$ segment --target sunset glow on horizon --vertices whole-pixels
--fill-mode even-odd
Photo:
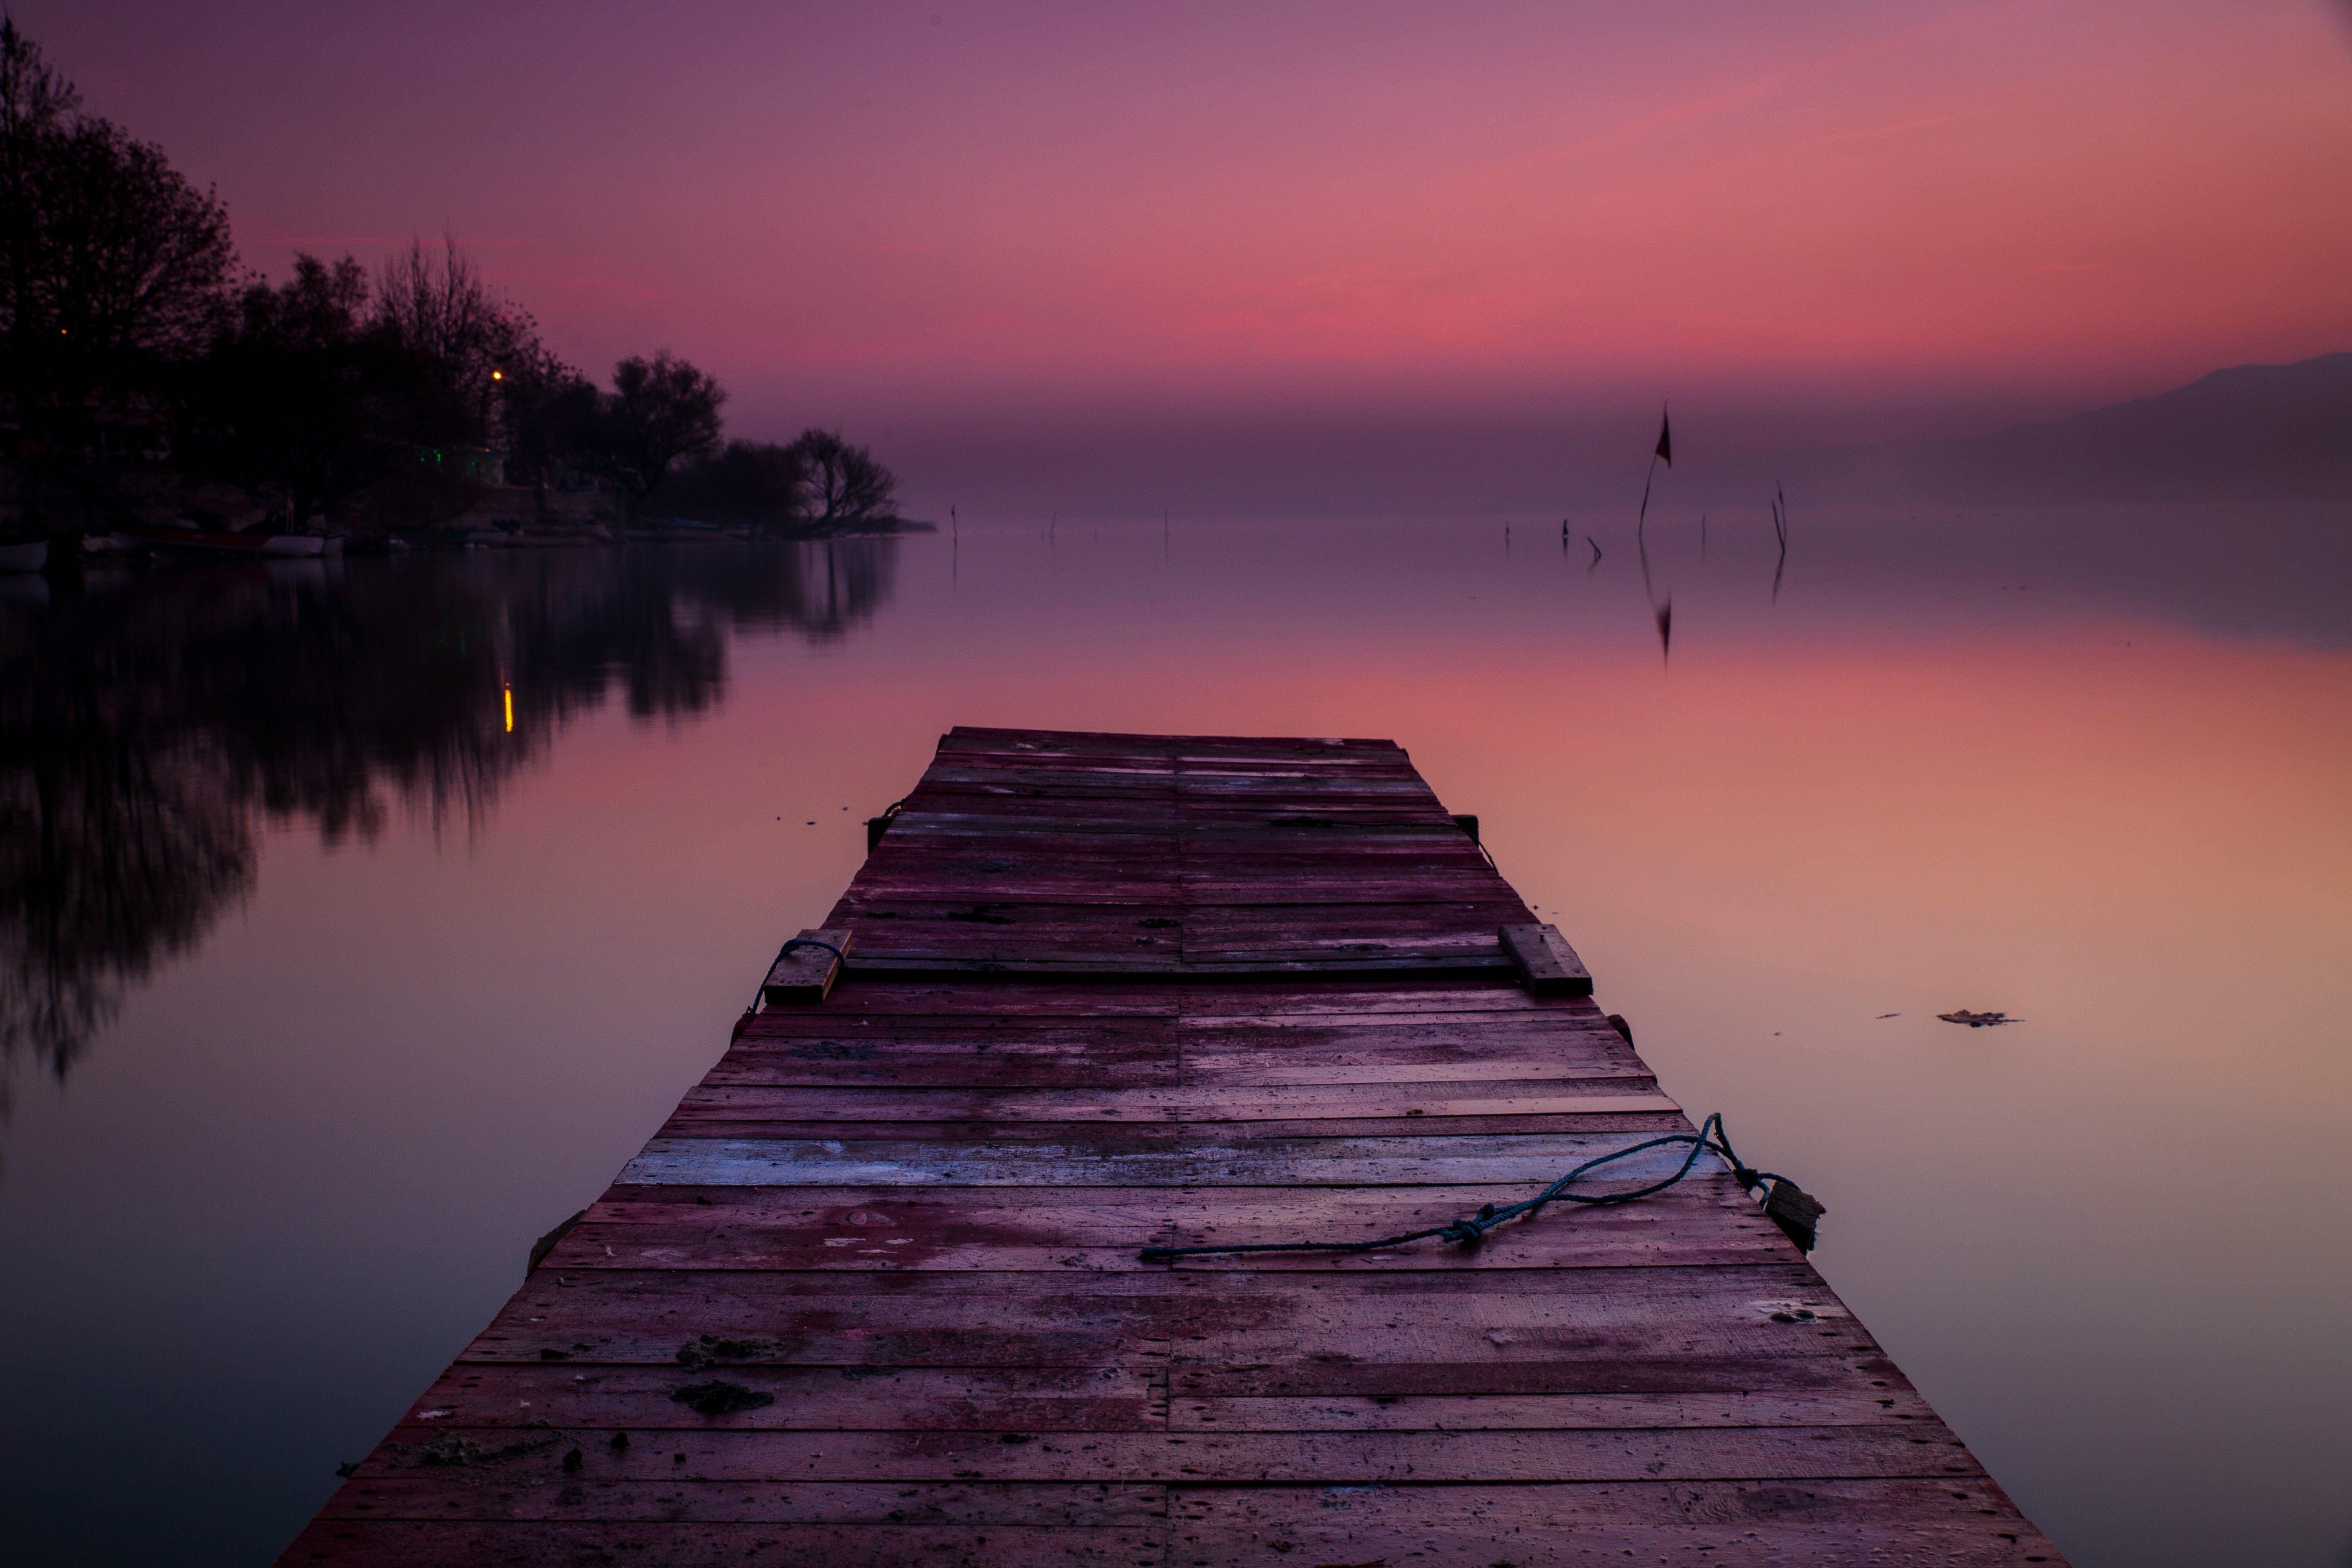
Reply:
[[[373,258],[415,234],[457,233],[575,362],[600,374],[620,354],[667,344],[734,386],[739,425],[956,406],[1231,402],[1341,407],[1358,400],[1646,390],[1662,376],[1749,396],[1989,398],[2069,406],[2161,389],[2227,363],[2290,360],[2352,346],[2352,23],[2315,0],[2158,4],[1608,7],[1601,5],[1183,7],[706,5],[645,12],[608,5],[233,12],[44,0],[17,14],[100,111],[154,141],[229,202],[246,260],[278,274],[297,248]]]

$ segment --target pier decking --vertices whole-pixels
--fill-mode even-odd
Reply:
[[[286,1552],[284,1563],[1283,1564],[1285,1568],[1516,1568],[1604,1563],[2002,1564],[2061,1560],[1718,1162],[1666,1193],[1619,1207],[1551,1209],[1467,1249],[1432,1241],[1386,1253],[1139,1261],[1146,1246],[1383,1237],[1528,1195],[1585,1157],[1692,1125],[1591,998],[1525,984],[1497,931],[1538,923],[1392,743],[957,730],[821,929],[851,937],[829,998],[761,1011],[647,1146]],[[1665,1150],[1610,1168],[1621,1189],[1681,1163]],[[803,948],[788,963],[830,969],[831,953]]]

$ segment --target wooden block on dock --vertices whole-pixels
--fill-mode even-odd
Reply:
[[[792,941],[825,945],[793,947],[781,955],[772,969],[762,987],[762,997],[770,1005],[815,1004],[824,1001],[841,973],[843,962],[852,947],[852,932],[846,929],[827,928],[803,930]]]
[[[1529,993],[1536,995],[1591,995],[1593,981],[1580,959],[1554,925],[1548,924],[1506,925],[1498,931],[1502,946],[1512,960]]]

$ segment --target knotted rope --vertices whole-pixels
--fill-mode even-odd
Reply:
[[[1533,1198],[1508,1205],[1486,1204],[1474,1215],[1440,1226],[1366,1241],[1307,1241],[1145,1248],[1138,1255],[1143,1263],[1168,1262],[1189,1257],[1301,1252],[1344,1254],[1382,1250],[1435,1237],[1467,1247],[1476,1246],[1486,1232],[1511,1220],[1531,1218],[1555,1201],[1601,1205],[1626,1203],[1662,1192],[1686,1178],[1704,1153],[1715,1152],[1731,1165],[1733,1177],[1752,1195],[1761,1184],[1772,1184],[1765,1203],[1765,1214],[1804,1251],[1813,1248],[1815,1224],[1825,1208],[1787,1177],[1746,1166],[1729,1145],[1719,1112],[1709,1115],[1697,1132],[1662,1135],[1595,1157],[1570,1170]],[[1636,1190],[1602,1194],[1582,1194],[1569,1190],[1571,1185],[1601,1167],[1656,1147],[1687,1145],[1690,1151],[1674,1174]]]

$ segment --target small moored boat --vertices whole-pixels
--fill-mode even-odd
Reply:
[[[48,545],[45,540],[25,542],[0,543],[0,573],[37,573],[43,569],[47,560]]]
[[[323,554],[327,540],[319,535],[210,531],[192,527],[127,525],[115,529],[114,537],[122,543],[183,554],[240,557],[318,557]]]

